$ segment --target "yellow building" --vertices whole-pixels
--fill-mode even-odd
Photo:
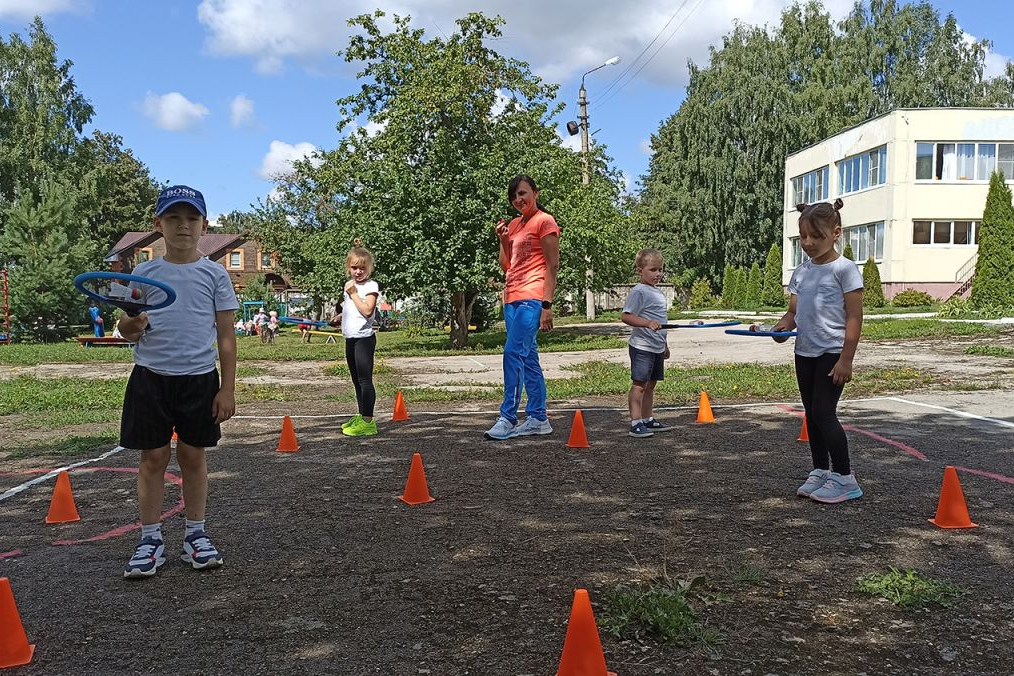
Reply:
[[[1014,109],[926,108],[922,109],[899,109],[872,119],[789,156],[785,165],[785,210],[783,224],[783,282],[787,284],[793,270],[806,257],[799,245],[797,204],[842,199],[842,245],[850,243],[858,265],[872,256],[877,263],[887,298],[904,289],[917,289],[941,299],[969,293],[977,254],[978,228],[985,206],[991,172],[1000,169],[1010,185],[1014,183]]]

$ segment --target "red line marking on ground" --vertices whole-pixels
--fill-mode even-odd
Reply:
[[[906,444],[888,438],[873,432],[852,425],[842,424],[843,428],[848,431],[852,431],[889,445],[893,446],[913,457],[924,461],[928,461],[927,456],[916,449]],[[783,410],[791,414],[803,417],[804,413],[787,406],[778,406]]]
[[[23,550],[18,549],[18,550],[9,551],[9,552],[0,553],[0,560],[17,556],[23,554]]]
[[[959,466],[955,466],[955,469],[960,471],[978,475],[993,479],[1002,482],[1010,484],[1014,484],[1014,478],[1006,476],[1001,474]]]

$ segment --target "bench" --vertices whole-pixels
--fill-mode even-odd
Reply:
[[[123,346],[132,347],[134,343],[121,338],[111,337],[77,337],[76,339],[82,347],[107,346]]]
[[[323,335],[328,337],[325,341],[325,344],[330,343],[337,343],[336,336],[341,335],[340,333],[327,331],[307,330],[306,333],[313,335]]]

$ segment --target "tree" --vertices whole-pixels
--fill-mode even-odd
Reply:
[[[1012,194],[1001,172],[993,172],[980,229],[980,238],[975,273],[972,284],[971,302],[974,307],[995,306],[1014,307],[1014,236],[1014,208],[1012,204]]]
[[[785,302],[785,294],[782,283],[782,257],[781,248],[776,244],[772,244],[768,252],[764,270],[763,296],[762,304],[769,306],[782,306]]]
[[[714,303],[714,299],[709,282],[703,278],[698,278],[692,286],[689,301],[689,309],[701,309],[711,307]]]
[[[580,156],[562,147],[551,120],[561,107],[554,102],[555,89],[532,74],[525,63],[499,55],[485,45],[500,39],[503,20],[472,13],[458,20],[455,34],[426,40],[422,29],[412,28],[410,18],[394,16],[391,33],[382,33],[383,12],[353,18],[349,24],[361,30],[341,53],[347,62],[362,63],[359,92],[339,99],[339,131],[352,130],[333,148],[296,165],[293,174],[278,178],[278,197],[263,206],[261,240],[279,253],[282,263],[303,287],[319,295],[338,295],[345,281],[344,253],[358,237],[376,256],[376,277],[388,295],[405,298],[434,293],[451,297],[451,342],[458,347],[467,344],[467,328],[475,301],[501,276],[493,227],[497,220],[513,215],[505,196],[508,179],[522,172],[536,177],[544,202],[562,226],[559,291],[583,289],[589,261],[595,272],[592,284],[601,289],[627,276],[634,251],[621,204],[621,176],[610,168],[602,148],[596,148],[592,184],[582,186]],[[365,117],[380,130],[370,135],[358,122]]]
[[[733,285],[734,281],[734,269],[732,265],[727,263],[724,269],[721,294],[721,304],[724,309],[733,309],[734,293]]]
[[[761,304],[762,296],[762,275],[759,264],[755,261],[749,270],[748,277],[746,299],[746,307],[755,308]]]
[[[871,308],[877,308],[884,307],[885,301],[881,279],[878,267],[872,256],[864,263],[863,274],[864,289],[863,298],[863,306]]]
[[[898,107],[1011,105],[1014,67],[992,81],[982,76],[988,41],[967,41],[951,15],[944,20],[928,2],[900,4],[895,0],[873,0],[855,5],[849,17],[836,25],[816,1],[788,6],[777,25],[769,29],[738,24],[709,55],[707,67],[690,63],[687,95],[677,111],[663,122],[650,140],[654,151],[634,218],[647,237],[654,237],[671,265],[717,281],[725,264],[744,265],[761,257],[771,244],[780,240],[785,206],[784,157],[872,117]]]
[[[47,181],[41,185],[39,198],[29,192],[23,193],[5,212],[7,225],[0,237],[1,264],[10,268],[10,301],[13,332],[25,338],[48,342],[64,339],[74,333],[70,325],[85,323],[87,302],[72,284],[73,277],[98,259],[100,251],[98,243],[78,232],[82,225],[75,216],[75,193],[67,185]]]
[[[264,274],[259,274],[248,282],[241,294],[241,301],[260,301],[266,311],[277,310],[279,306],[270,286]]]
[[[850,243],[845,245],[844,250],[842,255],[846,258],[853,261],[855,259],[853,250]]]
[[[736,267],[733,273],[731,301],[731,309],[743,309],[746,307],[747,285],[747,274],[745,269],[741,267]]]

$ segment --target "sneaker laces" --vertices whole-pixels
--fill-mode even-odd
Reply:
[[[135,552],[131,560],[132,561],[146,561],[151,559],[158,545],[147,542],[142,542],[136,547]]]
[[[201,536],[190,541],[191,546],[198,552],[216,552],[216,550],[207,536]]]

